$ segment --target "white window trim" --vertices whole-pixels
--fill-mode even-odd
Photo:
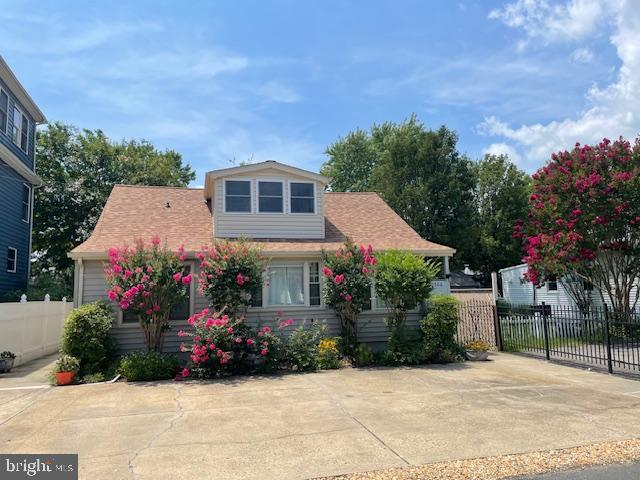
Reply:
[[[30,185],[26,183],[23,183],[24,186],[27,187],[29,192],[28,197],[28,207],[27,218],[25,221],[24,217],[22,218],[23,222],[29,224],[30,222],[31,216],[32,200],[32,189]],[[23,203],[25,202],[21,201],[21,205],[25,204]]]
[[[240,178],[241,177],[235,178],[227,178],[223,180],[223,211],[225,214],[238,215],[250,215],[254,213],[254,184],[253,179],[244,177]],[[248,182],[250,187],[249,195],[250,203],[250,210],[245,212],[229,211],[227,210],[226,199],[226,186],[228,181],[237,181]]]
[[[288,212],[285,203],[286,194],[285,189],[285,181],[281,179],[261,178],[255,178],[256,190],[256,213],[263,215],[282,215]],[[260,209],[260,182],[276,183],[280,183],[282,187],[282,212],[262,212]],[[274,196],[266,196],[269,198],[279,198]]]
[[[8,251],[13,251],[14,267],[13,269],[9,269],[7,264],[7,271],[9,273],[16,273],[17,271],[18,257],[18,251],[16,248],[12,247],[8,247]],[[7,263],[8,263],[9,258],[10,258],[8,254],[7,259]]]
[[[188,261],[183,264],[190,267],[190,272],[194,277],[189,286],[190,297],[189,298],[189,317],[193,315],[195,311],[195,298],[196,290],[195,286],[197,282],[196,283],[195,276],[195,262],[190,262]],[[118,307],[116,307],[117,311],[117,323],[119,327],[128,328],[139,328],[138,322],[123,322],[123,311]],[[186,323],[187,318],[183,320],[169,320],[169,324],[177,324]]]
[[[303,216],[316,215],[317,211],[317,201],[316,182],[310,181],[306,181],[288,180],[288,206],[287,213],[293,215],[301,215]],[[292,192],[291,185],[292,183],[309,184],[313,185],[313,212],[291,212],[292,200]],[[307,197],[298,197],[301,198],[309,198]]]
[[[26,154],[29,152],[29,136],[30,122],[20,107],[19,108],[14,100],[13,108],[15,112],[16,109],[20,113],[21,117],[19,128],[19,134],[17,140],[17,144],[13,134],[13,129],[11,132],[11,138],[13,143],[22,151]],[[22,120],[24,117],[27,121],[27,126],[26,149],[23,150],[20,145],[22,134]],[[13,115],[13,126],[15,129],[15,115]]]
[[[8,135],[9,121],[9,114],[10,98],[11,98],[9,94],[6,90],[1,87],[0,88],[0,93],[4,92],[7,97],[7,100],[6,123],[4,131],[0,130],[0,131],[6,135]]]
[[[284,305],[268,305],[269,293],[268,277],[269,273],[268,268],[263,275],[262,300],[262,306],[258,307],[249,306],[249,309],[255,311],[282,311],[302,309],[309,310],[321,310],[325,309],[324,299],[322,293],[324,285],[324,279],[322,273],[323,263],[319,259],[317,260],[272,262],[268,267],[289,266],[303,266],[304,296],[304,304]],[[310,270],[309,263],[318,263],[319,267],[320,293],[320,305],[310,305]]]

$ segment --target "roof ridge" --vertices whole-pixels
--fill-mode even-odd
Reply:
[[[114,185],[114,187],[141,188],[164,189],[190,190],[204,190],[204,188],[198,187],[185,187],[175,186],[153,185],[143,185],[121,184],[119,183]]]

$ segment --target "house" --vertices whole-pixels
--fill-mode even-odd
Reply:
[[[43,114],[13,73],[3,58],[0,55],[0,203],[2,207],[0,211],[0,301],[7,298],[8,293],[26,289],[29,276],[34,189],[43,183],[36,174],[35,147],[35,126],[46,121]]]
[[[329,179],[321,175],[272,161],[207,172],[204,189],[117,185],[112,191],[92,235],[69,254],[75,261],[74,298],[77,305],[106,298],[106,287],[103,270],[108,248],[133,243],[135,238],[149,239],[156,234],[174,250],[183,244],[187,254],[187,263],[194,273],[198,271],[195,255],[203,245],[210,245],[217,239],[247,238],[260,245],[264,255],[271,259],[263,289],[254,306],[249,308],[246,319],[250,325],[272,323],[278,310],[299,322],[313,319],[326,322],[332,334],[338,334],[339,322],[332,309],[325,307],[322,300],[321,250],[336,251],[349,236],[356,244],[372,245],[375,250],[394,248],[408,250],[424,256],[442,258],[443,278],[434,285],[437,291],[448,292],[448,261],[455,249],[424,240],[375,193],[336,193],[324,191]],[[362,314],[360,340],[374,343],[386,341],[388,334],[384,321],[386,310],[376,299],[373,291],[370,308]],[[174,350],[180,345],[176,333],[189,315],[208,306],[207,299],[198,293],[193,281],[189,298],[184,305],[174,309],[173,328],[165,337],[165,349]],[[112,332],[123,350],[141,349],[145,344],[136,320],[119,313]],[[410,314],[409,323],[416,327],[420,318],[419,311]]]

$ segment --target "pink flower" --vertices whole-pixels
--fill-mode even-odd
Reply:
[[[120,302],[119,305],[122,310],[126,310],[129,306],[129,303],[124,300]]]
[[[146,312],[147,315],[152,315],[153,311],[152,309],[147,309]]]
[[[190,371],[186,368],[184,368],[181,373],[181,376],[184,378],[188,377],[190,375]]]
[[[156,312],[160,311],[160,309],[161,309],[159,305],[154,305],[153,307],[153,311]]]
[[[115,291],[111,290],[109,290],[107,294],[109,299],[112,301],[114,301],[118,299],[118,295]]]
[[[143,272],[143,269],[140,267],[136,267],[135,270],[134,270],[136,274],[139,274]]]
[[[205,328],[208,329],[215,324],[215,322],[212,318],[208,318],[205,323]]]
[[[263,328],[263,332],[266,334],[271,333],[271,328],[269,326],[266,326]]]
[[[151,266],[147,266],[146,270],[149,274],[153,272],[153,268]]]
[[[187,335],[187,333],[182,330],[180,330],[177,332],[177,336],[180,337],[188,336]]]
[[[122,267],[120,265],[116,264],[114,265],[113,266],[113,271],[118,274],[122,272]]]
[[[255,342],[253,339],[249,338],[246,342],[248,346],[253,346]]]
[[[266,356],[268,354],[268,350],[266,349],[262,349],[260,352],[260,353],[262,356]]]
[[[152,244],[156,246],[160,244],[160,238],[158,235],[154,235],[151,240]]]
[[[179,271],[178,273],[176,273],[171,277],[176,281],[180,281],[182,279],[182,275]]]
[[[325,266],[323,269],[323,273],[325,277],[331,278],[333,275],[333,273],[331,269]]]
[[[236,337],[234,340],[235,343],[237,344],[241,344],[243,340],[242,339],[241,337]]]
[[[182,278],[182,283],[186,285],[189,284],[192,280],[192,275],[190,274]]]
[[[227,331],[229,334],[233,334],[234,332],[234,331],[233,327],[229,327],[227,330]]]
[[[244,285],[245,281],[244,278],[241,273],[238,273],[236,279],[236,283],[240,286]]]
[[[348,302],[350,302],[352,299],[351,295],[347,293],[344,298],[346,298],[344,299]]]
[[[343,282],[345,277],[344,274],[338,274],[340,275],[336,275],[334,279],[335,284],[337,285]]]
[[[128,269],[124,271],[124,275],[125,279],[127,279],[131,277],[133,273],[134,272],[132,272]]]

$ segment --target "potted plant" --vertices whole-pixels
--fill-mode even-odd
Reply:
[[[70,355],[62,354],[56,362],[54,371],[57,385],[61,386],[72,383],[80,367],[78,359]]]
[[[491,347],[488,343],[482,340],[474,340],[469,342],[465,345],[466,355],[467,359],[473,361],[484,361],[488,359],[488,352]]]
[[[3,351],[0,355],[0,373],[6,373],[10,372],[13,366],[16,355],[10,351]]]

